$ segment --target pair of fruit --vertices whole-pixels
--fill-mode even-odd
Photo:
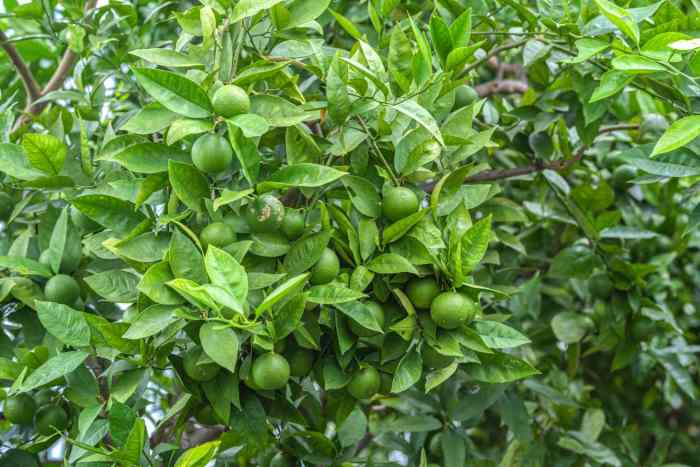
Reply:
[[[199,170],[211,174],[216,174],[224,171],[231,166],[233,158],[233,151],[228,141],[222,136],[215,134],[206,134],[199,137],[195,142],[192,148],[192,161]],[[246,113],[250,110],[250,99],[243,89],[234,85],[224,85],[215,92],[212,98],[212,104],[216,114],[226,118]]]
[[[3,413],[6,419],[14,424],[21,425],[29,425],[33,422],[38,433],[45,436],[53,435],[57,430],[61,432],[67,428],[68,424],[68,416],[66,412],[62,407],[54,405],[44,405],[37,410],[37,404],[31,396],[23,393],[9,398],[4,402]]]
[[[406,294],[415,307],[421,309],[430,309],[431,318],[436,325],[444,329],[455,329],[461,325],[469,322],[475,315],[479,306],[468,297],[460,293],[451,291],[441,292],[437,282],[432,278],[418,278],[410,281],[406,288]]]

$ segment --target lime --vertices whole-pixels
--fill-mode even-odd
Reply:
[[[613,285],[611,280],[607,273],[600,273],[594,275],[589,279],[588,286],[589,291],[593,297],[601,300],[605,300],[610,297],[613,291]]]
[[[250,230],[245,217],[234,212],[230,212],[225,214],[223,218],[223,222],[227,224],[237,233],[249,233]]]
[[[183,364],[185,372],[189,378],[195,381],[202,382],[211,380],[216,377],[220,370],[220,367],[215,363],[211,362],[199,364],[200,359],[203,354],[203,350],[198,347],[192,347],[186,351],[183,357]]]
[[[57,394],[55,391],[48,389],[44,389],[37,391],[34,397],[37,407],[42,407],[42,406],[50,404]]]
[[[349,394],[358,399],[369,399],[379,391],[381,384],[381,378],[379,372],[373,367],[366,367],[366,368],[358,370],[353,376],[347,387]]]
[[[312,350],[300,347],[296,347],[290,351],[288,357],[291,375],[295,377],[305,377],[312,369],[315,357],[315,354]]]
[[[394,222],[406,217],[418,211],[419,207],[419,201],[415,193],[407,187],[391,187],[386,190],[384,196],[382,210],[384,216],[391,221]]]
[[[250,108],[250,100],[245,90],[238,86],[230,84],[222,86],[215,92],[212,98],[212,102],[215,113],[223,117],[228,118],[249,112]]]
[[[428,345],[423,345],[422,351],[423,365],[427,368],[436,369],[440,369],[445,367],[452,363],[454,359],[453,357],[446,356],[439,353],[432,347]]]
[[[23,425],[28,425],[32,423],[37,407],[34,399],[29,394],[19,394],[16,396],[10,397],[5,400],[3,411],[5,418],[14,424]]]
[[[431,277],[424,278],[416,278],[409,281],[406,288],[406,294],[413,305],[417,308],[424,309],[428,309],[434,298],[440,293],[440,289],[435,279]]]
[[[468,106],[475,102],[479,97],[479,96],[475,89],[471,86],[464,84],[459,86],[455,90],[455,101],[454,108],[456,109]]]
[[[447,329],[453,329],[464,323],[470,321],[475,315],[477,306],[471,299],[459,293],[453,292],[443,292],[434,299],[430,307],[432,320],[440,327]]]
[[[48,406],[44,406],[37,411],[35,419],[35,426],[38,433],[45,436],[53,435],[57,430],[62,432],[68,427],[68,416],[65,410],[59,406],[52,405]]]
[[[246,220],[252,232],[268,233],[273,232],[278,232],[282,224],[285,213],[285,208],[278,199],[271,195],[263,195],[248,204],[245,214]]]
[[[80,287],[76,280],[70,276],[62,274],[58,274],[49,279],[46,283],[44,289],[45,297],[47,301],[55,302],[67,305],[72,305],[76,302],[80,295]]]
[[[305,221],[303,213],[297,210],[290,209],[286,209],[282,224],[282,230],[288,239],[295,239],[301,236],[304,231],[305,225]]]
[[[205,250],[209,244],[219,248],[224,247],[236,241],[236,234],[232,227],[228,224],[223,222],[213,222],[215,223],[208,224],[201,232],[199,237],[203,247]]]
[[[376,335],[376,331],[366,328],[354,319],[350,319],[348,323],[350,329],[356,336],[363,337],[368,337]],[[382,307],[378,302],[370,301],[365,304],[381,328],[384,324],[384,312]]]
[[[311,273],[310,282],[315,285],[327,284],[337,277],[340,269],[340,265],[339,260],[335,252],[329,248],[326,247],[323,251],[319,259],[313,267],[312,266]]]
[[[273,352],[269,352],[257,358],[253,363],[251,371],[253,382],[259,387],[264,390],[275,390],[284,387],[288,382],[290,375],[290,367],[286,359],[282,356]]]
[[[221,136],[213,134],[204,134],[197,139],[193,145],[191,153],[193,163],[200,171],[212,174],[218,173],[223,171],[230,167],[233,157],[232,149],[228,141]]]

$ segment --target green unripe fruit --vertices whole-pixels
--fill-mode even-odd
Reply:
[[[27,425],[31,424],[37,407],[33,398],[27,394],[19,394],[5,400],[3,410],[4,417],[13,424],[22,425]]]
[[[590,292],[593,297],[598,299],[605,300],[610,297],[614,289],[613,284],[609,276],[605,273],[601,273],[593,276],[589,279],[588,287]]]
[[[62,407],[56,406],[44,406],[38,410],[35,419],[35,426],[38,433],[45,436],[53,435],[56,431],[62,432],[68,427],[68,416],[66,412]]]
[[[455,90],[455,101],[454,108],[457,109],[470,105],[479,99],[479,96],[475,89],[471,86],[465,84],[458,86]]]
[[[411,190],[405,187],[391,187],[386,190],[384,196],[382,208],[383,216],[393,222],[400,220],[418,211],[419,207],[419,201],[415,193]]]
[[[422,348],[422,352],[423,364],[426,368],[435,369],[440,369],[450,365],[453,361],[455,358],[443,355],[438,352],[432,347],[428,345],[424,345]]]
[[[431,319],[440,327],[446,329],[454,329],[462,324],[470,321],[476,313],[477,305],[469,298],[459,293],[453,292],[443,292],[434,299],[431,305]]]
[[[368,337],[376,335],[378,332],[366,328],[353,319],[349,319],[348,322],[351,332],[357,336],[362,337]],[[378,302],[370,301],[365,304],[381,328],[384,324],[384,312],[382,307]]]
[[[347,387],[349,393],[354,397],[362,400],[371,398],[373,396],[379,391],[381,383],[381,378],[379,372],[372,366],[356,371]]]
[[[406,288],[406,294],[411,302],[416,308],[425,309],[429,309],[433,299],[440,293],[440,289],[434,278],[430,277],[424,278],[417,278],[409,281]]]
[[[282,230],[287,237],[292,240],[301,236],[304,231],[305,221],[303,213],[299,211],[291,209],[286,209],[282,224]]]
[[[236,241],[236,233],[230,225],[223,222],[213,222],[215,223],[208,224],[201,232],[199,237],[203,247],[205,249],[210,245],[220,248],[222,248]]]
[[[229,118],[241,114],[248,113],[250,109],[250,100],[245,90],[238,86],[230,84],[222,86],[215,92],[212,98],[212,103],[215,113],[225,118]]]
[[[233,151],[228,141],[224,138],[218,135],[212,134],[204,134],[197,139],[193,145],[191,153],[193,163],[200,171],[211,174],[215,174],[224,171],[230,167],[233,157]]]
[[[278,199],[271,195],[262,195],[254,200],[253,202],[248,204],[245,213],[246,220],[252,232],[269,233],[278,232],[282,224],[285,214],[285,209],[282,203]]]
[[[248,224],[244,216],[237,214],[233,212],[228,212],[223,218],[223,222],[230,226],[236,233],[249,233],[250,231]]]
[[[288,355],[291,376],[298,377],[304,377],[309,374],[313,366],[315,354],[312,350],[300,347],[296,347]]]
[[[56,394],[53,390],[48,389],[44,389],[39,391],[34,395],[34,399],[36,403],[37,407],[41,407],[47,405],[51,403]]]
[[[323,251],[320,258],[312,268],[311,271],[310,282],[315,285],[327,284],[337,277],[340,269],[340,262],[335,252],[329,248],[326,247]]]
[[[70,306],[76,302],[80,295],[80,287],[76,280],[70,276],[62,274],[59,274],[49,279],[45,285],[44,290],[45,297],[47,301],[55,302]]]
[[[195,381],[202,382],[209,381],[216,377],[220,370],[220,368],[217,364],[212,362],[200,364],[198,363],[203,353],[202,349],[198,347],[192,347],[186,351],[183,357],[183,365],[185,372],[189,378]]]
[[[286,385],[290,377],[290,368],[289,364],[285,358],[278,354],[270,352],[262,355],[254,361],[251,370],[252,378],[255,385],[264,390],[274,390],[282,388]]]

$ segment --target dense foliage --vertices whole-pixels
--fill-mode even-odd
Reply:
[[[0,335],[0,380],[2,384],[1,465],[35,466],[52,460],[82,466],[316,465],[573,466],[697,466],[700,423],[698,396],[700,220],[700,98],[700,16],[696,0],[565,1],[473,0],[216,0],[156,2],[145,0],[4,0],[0,24],[0,81],[0,296],[4,330]]]

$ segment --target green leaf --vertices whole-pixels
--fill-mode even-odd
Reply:
[[[167,286],[171,287],[186,299],[190,303],[196,307],[203,309],[219,310],[221,308],[204,286],[202,286],[191,280],[182,278],[177,278],[167,282]]]
[[[276,189],[290,187],[318,187],[326,185],[346,175],[346,173],[330,167],[318,164],[308,163],[302,163],[284,167],[273,173],[266,181],[257,185],[258,192],[264,192]]]
[[[292,274],[297,274],[308,270],[319,260],[330,239],[331,235],[329,231],[322,231],[320,232],[303,237],[295,242],[284,259],[284,265],[287,271]]]
[[[176,307],[157,304],[150,306],[141,312],[131,323],[129,327],[122,337],[126,339],[141,340],[159,333],[178,319],[175,313]]]
[[[160,173],[168,171],[168,165],[170,160],[182,163],[187,163],[191,160],[189,154],[181,150],[161,144],[153,143],[141,143],[126,147],[124,150],[114,155],[111,159],[130,171],[137,173],[150,174]]]
[[[341,177],[341,181],[345,186],[349,193],[352,204],[360,213],[366,216],[375,218],[381,216],[381,201],[378,190],[371,182],[364,178],[351,175]]]
[[[116,303],[127,303],[136,301],[137,295],[137,288],[139,281],[139,277],[129,272],[121,270],[108,270],[91,275],[84,278],[85,282],[101,297],[108,301]]]
[[[147,219],[139,212],[134,210],[134,204],[109,195],[91,194],[80,196],[72,200],[71,204],[84,214],[101,225],[118,233],[122,234],[126,234],[132,231]]]
[[[211,115],[212,107],[206,92],[195,82],[179,74],[163,70],[148,68],[134,68],[134,73],[138,82],[146,91],[152,97],[166,108],[174,112],[190,118],[204,118]]]
[[[489,320],[475,320],[474,327],[486,345],[493,349],[499,349],[515,347],[529,343],[531,342],[527,337],[518,331],[500,322]]]
[[[347,90],[348,72],[348,65],[340,59],[340,54],[338,51],[332,60],[326,76],[326,93],[328,101],[328,112],[330,116],[336,124],[343,124],[350,114],[352,104]]]
[[[388,59],[388,70],[395,83],[397,84],[401,91],[406,92],[410,89],[412,81],[412,72],[411,65],[413,52],[410,41],[398,23],[392,29],[390,37]]]
[[[627,36],[634,41],[635,45],[639,45],[640,37],[640,32],[635,19],[630,12],[608,0],[594,0],[594,1],[601,13],[621,31]]]
[[[67,149],[65,145],[61,140],[50,134],[40,134],[28,133],[23,138],[21,143],[27,158],[33,166],[49,175],[58,175],[63,168],[66,159]]]
[[[136,56],[156,65],[173,68],[182,67],[200,67],[204,65],[200,60],[183,53],[171,49],[157,48],[153,48],[149,49],[139,49],[130,51],[129,54]]]
[[[469,363],[466,367],[466,371],[474,380],[493,384],[500,383],[506,383],[529,377],[540,373],[529,364],[523,360],[505,353],[496,353],[494,354],[480,354],[481,364]]]
[[[314,20],[323,14],[330,4],[332,0],[294,0],[287,5],[289,13],[284,29],[288,29],[303,25]]]
[[[423,364],[421,355],[414,347],[403,356],[395,370],[392,382],[391,392],[395,394],[400,393],[410,388],[419,381],[422,374],[422,370]]]
[[[207,355],[216,363],[234,373],[235,372],[239,349],[239,341],[236,332],[231,328],[220,323],[212,322],[207,322],[200,328],[199,335],[202,347]]]
[[[222,206],[232,203],[240,199],[242,199],[252,194],[255,191],[252,189],[248,189],[240,191],[235,191],[224,189],[219,197],[214,200],[213,205],[214,210],[218,210]]]
[[[203,199],[210,197],[209,184],[205,176],[192,165],[172,160],[168,160],[168,171],[170,183],[179,200],[183,202],[187,207],[197,212],[203,212]]]
[[[341,14],[331,9],[328,9],[338,23],[350,36],[359,41],[363,39],[363,35],[353,22]]]
[[[372,259],[366,266],[370,271],[381,274],[396,274],[404,272],[418,275],[418,272],[412,264],[404,257],[394,253],[386,253]]]
[[[623,71],[615,70],[608,70],[601,77],[600,85],[595,90],[589,99],[589,103],[593,103],[607,98],[616,94],[625,88],[635,77]]]
[[[447,56],[453,47],[452,39],[450,31],[446,24],[436,10],[431,16],[429,25],[431,38],[433,45],[442,64],[445,64]]]
[[[385,228],[382,235],[382,239],[384,246],[401,238],[413,228],[417,224],[422,220],[429,211],[427,208],[419,211],[395,222]]]
[[[120,127],[120,130],[125,131],[130,133],[146,135],[153,133],[160,132],[169,126],[174,120],[178,118],[178,115],[156,103],[151,103],[138,110],[127,122]]]
[[[366,434],[368,422],[363,410],[358,406],[356,406],[338,427],[338,439],[342,447],[347,447],[352,446],[359,442]]]
[[[22,180],[33,180],[43,176],[44,174],[33,167],[30,163],[21,146],[15,144],[5,143],[0,143],[0,170],[10,176]]]
[[[256,309],[256,316],[261,316],[266,311],[270,309],[281,300],[291,294],[299,291],[307,281],[311,273],[304,273],[291,278],[279,286],[270,293]]]
[[[251,185],[255,183],[259,174],[261,157],[258,151],[256,143],[251,139],[244,136],[242,130],[229,119],[227,122],[229,140],[236,156],[240,164],[243,174]]]
[[[309,302],[321,304],[335,304],[356,301],[366,296],[363,293],[355,290],[344,287],[333,285],[319,285],[310,288],[306,293],[306,298]]]
[[[664,132],[655,145],[651,155],[654,156],[661,154],[667,153],[684,146],[691,142],[700,135],[700,115],[692,115],[680,119],[673,122],[669,128]]]
[[[246,138],[253,138],[263,136],[269,129],[269,124],[264,118],[254,114],[239,114],[227,120],[228,123],[238,127]]]
[[[431,134],[434,136],[441,146],[445,146],[440,130],[436,121],[432,115],[424,108],[416,102],[412,100],[405,100],[392,106],[394,109],[414,120]]]
[[[207,442],[189,449],[182,454],[178,459],[174,467],[205,467],[216,454],[221,443],[221,440],[216,440]],[[240,3],[244,3],[247,1],[245,0]]]
[[[201,252],[191,239],[189,238],[178,229],[174,231],[171,240],[168,256],[168,260],[174,277],[190,279],[198,283],[203,283],[207,281],[207,276]]]
[[[244,303],[248,294],[248,278],[245,270],[236,259],[228,253],[210,244],[205,255],[205,265],[208,276],[212,283],[221,287],[228,291],[233,297],[241,303]]]
[[[644,74],[662,72],[668,71],[668,69],[659,63],[651,59],[641,55],[625,54],[615,57],[611,62],[613,68],[617,70],[623,71],[629,74]]]
[[[591,38],[577,39],[575,43],[578,50],[578,55],[570,60],[568,61],[571,63],[581,63],[586,61],[609,48],[610,44],[607,42]]]
[[[0,268],[6,268],[14,271],[22,275],[35,275],[49,278],[53,276],[53,274],[49,266],[29,258],[14,256],[0,256]]]
[[[49,263],[54,273],[58,273],[61,265],[69,235],[69,225],[68,208],[64,208],[58,218],[52,231],[48,251]],[[80,243],[78,240],[78,257],[80,253]]]
[[[426,393],[439,386],[449,379],[453,375],[456,370],[458,366],[458,362],[454,362],[449,365],[441,369],[434,370],[426,375],[425,390]]]
[[[342,303],[337,303],[332,306],[337,309],[345,315],[365,328],[379,333],[383,333],[383,331],[370,308],[365,304],[358,301]]]
[[[66,345],[76,347],[83,347],[89,345],[90,341],[90,329],[82,313],[68,306],[57,303],[36,300],[37,316],[46,330],[60,341]]]
[[[480,220],[471,227],[464,235],[461,240],[461,265],[463,274],[467,274],[476,268],[483,258],[488,248],[488,245],[491,238],[491,226],[492,216],[490,213],[488,216]]]
[[[168,130],[166,138],[166,144],[171,145],[191,135],[199,134],[211,131],[213,128],[213,123],[209,120],[205,120],[185,118],[180,118],[172,122]]]
[[[551,321],[551,327],[557,339],[567,344],[572,344],[580,341],[594,326],[592,319],[585,315],[571,311],[563,311],[555,315]]]
[[[45,362],[30,374],[23,382],[20,387],[20,392],[28,392],[66,375],[79,367],[90,354],[82,351],[72,351],[57,354]]]
[[[251,96],[251,113],[256,114],[264,118],[270,126],[277,127],[285,127],[292,126],[312,118],[314,114],[308,113],[301,108],[282,98],[277,96],[260,94]]]
[[[281,2],[283,0],[240,0],[235,6],[230,17],[228,18],[231,23],[234,23],[246,18],[253,16],[262,11],[271,9],[275,5]]]
[[[448,54],[445,65],[445,69],[449,71],[453,71],[461,69],[466,63],[470,59],[474,56],[475,52],[481,48],[486,41],[480,41],[468,47],[459,47],[454,49]]]

